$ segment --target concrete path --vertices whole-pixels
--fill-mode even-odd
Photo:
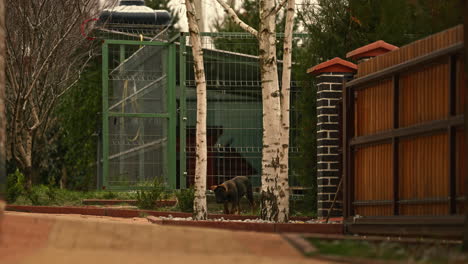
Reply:
[[[0,263],[5,264],[56,264],[111,263],[167,263],[202,264],[213,263],[260,264],[329,263],[321,261],[305,258],[279,235],[275,234],[248,232],[238,232],[210,229],[202,229],[183,227],[161,226],[148,223],[146,219],[140,218],[130,219],[73,215],[50,215],[7,212],[1,224],[0,249]]]

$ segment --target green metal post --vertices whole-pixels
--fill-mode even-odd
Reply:
[[[180,161],[179,166],[179,171],[180,189],[186,189],[186,178],[187,174],[186,169],[186,125],[187,121],[186,110],[186,84],[185,86],[186,78],[186,36],[182,33],[180,36],[179,61],[179,87],[180,91],[179,96],[179,119],[180,117],[179,124],[180,124],[179,129],[179,157]]]
[[[125,60],[126,59],[125,54],[125,46],[126,45],[122,44],[118,47],[120,47],[120,54],[119,52],[120,57],[119,59],[120,63],[123,63]]]
[[[121,66],[125,60],[125,46],[126,45],[123,44],[119,45],[119,60]],[[119,135],[120,133],[119,140],[121,142],[125,142],[125,124],[121,119],[119,128],[120,130]],[[123,174],[125,169],[123,161],[124,161],[124,157],[123,156],[119,158],[119,174],[121,175]],[[123,152],[125,149],[125,144],[120,144],[119,149],[120,152]],[[124,70],[122,66],[119,73],[123,74]],[[126,110],[122,108],[122,113]]]
[[[104,180],[102,181],[103,187],[107,187],[108,183],[109,165],[109,159],[108,161],[109,153],[109,140],[108,107],[108,63],[109,59],[108,48],[108,43],[104,42],[102,46],[102,88],[103,86],[102,93],[102,120],[103,124],[102,131],[103,143],[102,152],[103,158],[102,156],[103,172],[102,176]]]
[[[169,120],[168,143],[168,183],[170,188],[175,189],[176,187],[176,127],[176,120],[177,116],[176,107],[176,98],[175,94],[176,84],[176,50],[174,44],[170,44],[168,47],[169,54],[168,59],[168,99],[169,103],[168,104]]]

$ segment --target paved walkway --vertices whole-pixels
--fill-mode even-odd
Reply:
[[[238,232],[210,229],[202,229],[183,227],[161,226],[148,223],[146,219],[138,218],[130,219],[73,215],[50,215],[7,212],[1,224],[0,251],[0,264],[38,264],[45,263],[50,264],[113,263],[181,263],[188,264],[204,263],[268,264],[285,263],[291,264],[314,263],[330,263],[305,258],[295,249],[277,234],[246,232]]]

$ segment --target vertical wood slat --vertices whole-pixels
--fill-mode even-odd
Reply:
[[[449,193],[450,197],[449,206],[449,214],[456,214],[456,180],[457,182],[456,173],[457,173],[456,168],[456,128],[452,126],[449,126],[447,131],[448,135],[448,165],[449,187]],[[449,59],[449,63],[448,72],[449,78],[448,90],[449,94],[448,99],[448,116],[450,117],[456,115],[456,103],[457,81],[457,55],[452,55]]]
[[[393,173],[393,215],[399,215],[399,206],[398,202],[399,198],[399,138],[394,137],[392,140],[392,157],[393,167],[392,165]],[[399,74],[393,76],[393,128],[396,129],[399,127]]]
[[[349,93],[347,92],[347,88],[343,85],[342,92],[342,140],[343,152],[342,156],[343,176],[342,174],[343,180],[343,215],[346,220],[351,215],[349,212],[349,184],[348,157],[349,143],[348,130],[348,126],[347,124],[351,121],[348,114],[349,106]]]
[[[354,208],[353,204],[355,195],[354,193],[355,187],[354,188],[355,182],[355,174],[354,176],[355,168],[354,170],[355,164],[355,160],[354,156],[355,149],[353,148],[349,148],[349,156],[348,154],[349,162],[349,166],[350,178],[349,185],[350,189],[349,198],[350,196],[349,201],[351,205],[350,208],[350,215],[354,215]],[[355,108],[356,96],[355,91],[353,87],[352,86],[349,90],[349,103],[350,113],[354,118],[354,112],[353,112]],[[351,133],[348,138],[350,139],[354,137],[354,130],[355,122],[353,119],[353,122],[348,122],[349,130],[348,128],[349,133]]]
[[[344,88],[343,91],[343,108],[342,106],[344,120],[343,129],[343,145],[345,149],[343,152],[344,180],[344,191],[343,196],[345,200],[344,207],[344,218],[354,215],[353,200],[354,202],[354,161],[353,154],[354,150],[349,146],[349,141],[354,135],[354,130],[355,116],[354,112],[355,108],[354,101],[355,103],[355,93],[353,87],[349,88]]]

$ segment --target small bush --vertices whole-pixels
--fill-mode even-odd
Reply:
[[[8,203],[14,203],[18,198],[20,196],[25,193],[24,186],[25,177],[18,169],[13,173],[8,175],[7,180],[7,191],[6,198]]]
[[[155,209],[157,208],[156,201],[161,200],[161,198],[165,192],[165,187],[161,180],[157,178],[153,181],[153,182],[149,189],[145,190],[138,190],[136,193],[137,206],[141,209]]]
[[[58,191],[55,187],[51,186],[47,186],[47,190],[46,188],[45,193],[47,196],[49,201],[53,202],[57,202],[58,196]]]
[[[178,190],[175,193],[177,200],[177,205],[179,209],[183,212],[193,212],[194,199],[194,195],[195,191],[193,187],[190,187],[192,188]]]
[[[117,197],[117,196],[114,192],[108,191],[106,192],[102,195],[103,200],[104,199],[116,199]]]
[[[29,199],[32,205],[49,205],[50,203],[49,199],[48,198],[49,187],[48,187],[44,185],[37,185],[39,186],[34,186],[30,189],[25,190],[27,199]]]

